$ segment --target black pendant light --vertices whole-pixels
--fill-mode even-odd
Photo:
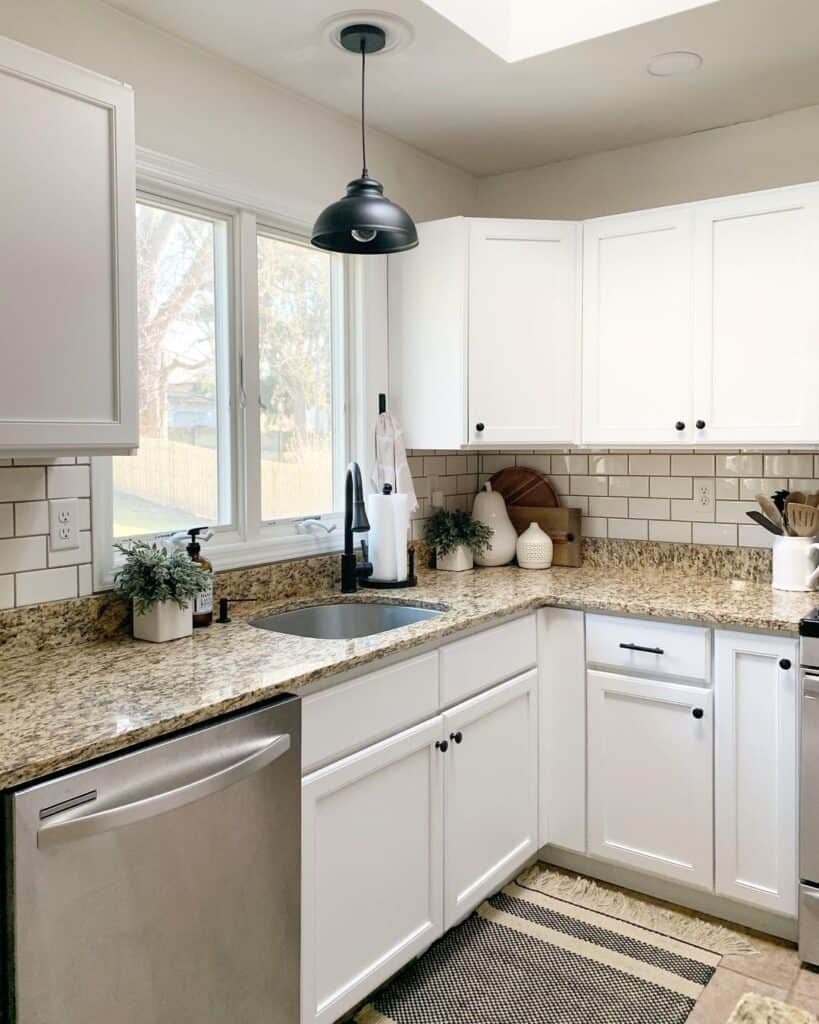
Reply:
[[[364,24],[346,26],[340,33],[340,41],[346,50],[361,54],[361,107],[362,175],[348,184],[345,196],[324,209],[315,222],[311,240],[314,246],[329,251],[357,254],[384,254],[397,253],[416,247],[418,240],[415,224],[404,209],[388,200],[383,193],[383,184],[369,176],[366,164],[365,115],[365,78],[366,54],[379,52],[386,44],[386,34],[380,27]]]

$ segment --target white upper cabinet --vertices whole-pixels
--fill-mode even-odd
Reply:
[[[693,327],[692,280],[693,210],[687,206],[609,217],[584,224],[583,311],[583,442],[587,444],[620,445],[692,445],[696,433],[693,421]]]
[[[695,280],[696,341],[695,419],[705,425],[696,433],[696,441],[715,443],[807,443],[819,440],[819,405],[814,391],[819,365],[819,188],[818,184],[758,193],[705,203],[696,207]]]
[[[578,227],[570,222],[449,219],[419,225],[420,248],[389,259],[390,389],[393,406],[404,427],[406,441],[409,448],[455,448],[480,445],[567,444],[576,440]]]
[[[135,163],[133,93],[128,87],[12,41],[0,37],[0,121],[3,125],[3,157],[0,161],[0,271],[3,344],[0,377],[0,454],[129,450],[138,445],[135,253]]]

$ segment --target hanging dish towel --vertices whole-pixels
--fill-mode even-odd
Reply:
[[[389,413],[385,412],[378,415],[375,431],[375,463],[371,475],[371,481],[377,494],[381,494],[385,483],[389,483],[397,494],[407,495],[409,502],[409,512],[414,511],[418,506],[410,470],[407,460],[402,431],[396,419]]]

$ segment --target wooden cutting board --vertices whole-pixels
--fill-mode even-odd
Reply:
[[[582,563],[581,513],[580,509],[564,508],[550,508],[519,506],[510,506],[508,510],[509,516],[519,535],[534,521],[551,537],[554,545],[553,565],[579,567]]]
[[[516,506],[551,508],[557,508],[560,503],[556,493],[547,478],[542,474],[529,468],[512,466],[500,470],[491,477],[490,482],[493,490],[498,492],[503,496],[508,508]]]

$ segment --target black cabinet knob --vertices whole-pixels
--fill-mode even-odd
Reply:
[[[704,710],[701,708],[693,708],[692,711],[692,716],[698,720],[704,718]]]
[[[783,670],[787,671],[793,666],[790,660],[786,658],[782,658],[779,663],[779,667]]]
[[[448,749],[449,745],[448,741],[444,740],[442,741],[436,741],[435,745],[436,749],[440,750],[444,754]]]
[[[706,428],[706,423],[703,419],[698,419],[696,422],[696,427],[698,430],[702,430]]]
[[[675,429],[680,432],[685,430],[685,423],[682,421],[677,421],[675,425]]]
[[[461,743],[463,739],[463,735],[460,730],[450,734],[449,738],[457,744]]]
[[[483,432],[485,429],[485,424],[482,422],[477,422],[475,426],[475,430],[478,432]]]

